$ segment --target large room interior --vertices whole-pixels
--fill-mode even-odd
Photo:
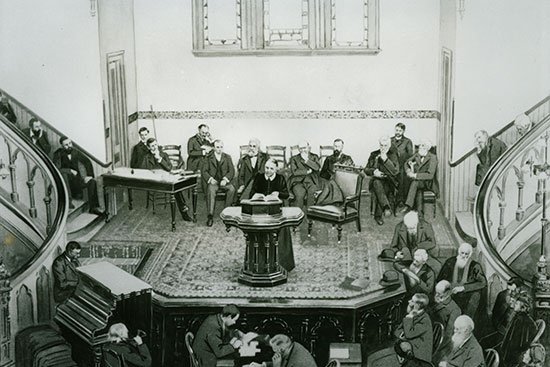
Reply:
[[[427,294],[431,318],[437,305],[437,290],[450,260],[459,259],[464,242],[471,252],[462,281],[451,265],[449,283],[461,289],[451,296],[476,327],[470,332],[480,343],[487,366],[519,366],[510,361],[550,345],[545,326],[550,320],[550,279],[547,274],[548,236],[550,105],[550,5],[547,0],[171,0],[58,0],[45,2],[0,0],[0,238],[0,366],[103,366],[111,325],[124,322],[133,337],[139,328],[151,354],[146,366],[209,366],[187,341],[191,332],[198,339],[209,315],[222,315],[227,305],[236,305],[241,313],[235,327],[267,337],[268,359],[254,362],[272,362],[269,338],[282,333],[305,348],[317,366],[400,366],[395,341],[416,343],[399,334],[418,292]],[[255,144],[274,161],[276,176],[285,178],[290,199],[279,193],[280,201],[247,202],[256,180],[240,178]],[[516,298],[506,295],[511,326],[520,313],[537,325],[534,333],[517,348],[512,327],[495,327],[496,306],[516,279],[527,301],[526,312],[514,310]],[[430,247],[413,246],[408,263],[393,256],[408,212],[419,213],[421,225],[431,228]],[[332,156],[339,138],[353,162],[338,166],[301,200],[296,161],[308,165],[301,176],[313,177]],[[475,366],[471,364],[441,364],[453,357],[453,326],[434,321],[431,366]],[[76,240],[81,248],[70,297],[58,301],[58,260],[69,254],[68,243]],[[428,255],[422,262],[433,274],[428,292],[411,280],[407,269],[417,263],[417,248]],[[400,123],[412,144],[410,154],[403,159],[394,139],[387,155],[381,151]],[[398,184],[378,192],[376,183],[389,182],[383,170],[395,148]],[[225,188],[217,143],[234,167],[226,185],[246,188],[235,197]],[[419,167],[431,156],[429,184],[411,193],[412,183],[425,182],[408,160],[417,157]],[[144,129],[174,161],[162,169],[151,142],[139,140]],[[334,183],[343,197],[337,202],[318,203],[330,186]],[[65,142],[73,142],[67,157],[81,156],[78,167],[62,166]],[[218,358],[217,366],[254,365],[242,357]],[[200,142],[197,159],[190,142],[200,136],[204,124],[209,133],[207,148]],[[478,296],[473,313],[460,303],[460,291]],[[288,272],[282,262],[289,242],[295,267]],[[141,144],[146,151],[135,166],[133,148]],[[480,129],[489,135],[485,148],[476,145]],[[264,177],[265,162],[254,170],[255,177]],[[503,343],[484,343],[500,332]],[[82,177],[77,195],[71,177]],[[33,135],[35,123],[41,125],[40,138]],[[482,271],[470,280],[475,263]],[[209,160],[216,166],[209,181]],[[506,144],[497,155],[496,144]],[[476,281],[484,286],[467,288]]]

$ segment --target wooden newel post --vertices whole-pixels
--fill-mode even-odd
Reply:
[[[521,221],[524,217],[525,212],[523,208],[523,191],[525,184],[522,180],[517,182],[518,190],[518,207],[516,211],[516,219],[517,221]]]
[[[500,214],[499,219],[499,225],[497,235],[498,235],[498,239],[502,240],[504,237],[506,233],[506,229],[504,225],[504,219],[505,221],[504,215],[506,206],[506,202],[500,200],[499,205],[499,210]]]

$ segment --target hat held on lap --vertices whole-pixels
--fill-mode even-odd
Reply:
[[[382,278],[379,283],[380,285],[385,286],[389,286],[393,285],[400,284],[399,275],[396,271],[392,270],[389,270],[385,271]]]

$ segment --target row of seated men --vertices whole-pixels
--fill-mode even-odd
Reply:
[[[391,261],[395,270],[386,271],[380,285],[389,286],[399,283],[398,272],[402,273],[407,293],[410,298],[408,313],[395,336],[399,342],[404,341],[410,343],[411,356],[424,362],[416,364],[412,363],[407,365],[422,366],[431,364],[443,366],[484,366],[482,349],[494,348],[500,356],[501,365],[510,367],[523,366],[522,358],[531,352],[539,328],[531,316],[533,300],[520,278],[513,278],[508,281],[508,288],[499,293],[493,306],[491,321],[488,317],[487,298],[488,284],[481,265],[472,258],[473,249],[470,244],[464,243],[459,247],[457,256],[447,259],[442,266],[431,255],[434,248],[433,231],[430,224],[418,218],[415,212],[409,212],[404,216],[404,220],[396,229],[391,248],[385,249],[379,257],[379,261]],[[444,330],[441,346],[433,346],[433,322],[441,323]]]
[[[416,207],[421,209],[422,190],[438,191],[436,174],[437,168],[437,157],[429,151],[432,143],[424,140],[420,145],[417,153],[413,153],[413,145],[410,139],[404,136],[405,125],[398,123],[394,138],[384,137],[380,139],[380,149],[371,153],[364,173],[372,178],[370,188],[376,197],[377,206],[375,217],[379,224],[383,224],[382,213],[389,216],[390,210],[389,196],[394,196],[398,204],[404,204],[404,212]],[[200,171],[202,176],[202,188],[206,195],[208,214],[207,225],[212,225],[215,198],[218,191],[226,191],[226,205],[233,204],[235,196],[244,198],[249,194],[252,183],[257,174],[264,174],[264,166],[269,156],[260,150],[259,139],[250,139],[248,152],[239,160],[237,173],[231,157],[223,151],[224,146],[221,140],[211,140],[208,125],[201,124],[197,134],[189,139],[187,169],[191,171]],[[288,187],[294,204],[304,209],[314,204],[321,205],[339,203],[332,194],[322,194],[331,188],[327,183],[333,177],[335,164],[354,165],[354,160],[344,152],[344,142],[337,138],[333,143],[334,153],[326,158],[321,167],[319,155],[312,153],[308,142],[301,142],[298,147],[300,153],[291,157],[289,162]],[[171,166],[169,158],[158,149],[158,144],[154,138],[149,138],[149,130],[144,127],[139,130],[140,142],[132,149],[131,168],[159,168],[168,170]],[[185,210],[184,202],[179,210]]]

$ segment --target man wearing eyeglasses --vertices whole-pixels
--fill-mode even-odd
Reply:
[[[246,195],[243,196],[243,193],[258,173],[263,174],[265,163],[267,160],[267,154],[260,150],[261,145],[259,139],[255,138],[251,138],[248,147],[248,152],[240,160],[238,167],[238,185],[237,196],[249,197]]]

